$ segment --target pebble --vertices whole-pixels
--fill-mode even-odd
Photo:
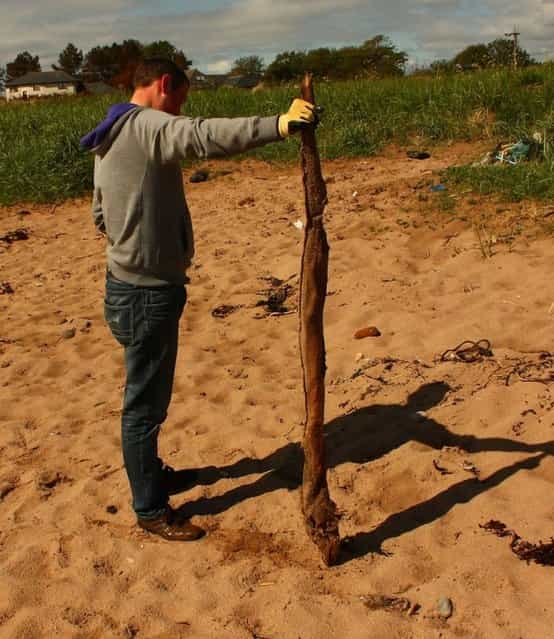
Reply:
[[[61,337],[64,339],[70,339],[74,338],[76,334],[76,329],[74,328],[70,328],[72,329],[67,329],[62,332]]]
[[[377,327],[373,326],[369,327],[363,328],[355,332],[354,337],[356,339],[363,339],[367,337],[380,337],[381,333]]]
[[[355,359],[356,363],[357,362],[361,361],[364,357],[363,353],[357,353]]]
[[[92,322],[89,320],[87,320],[81,328],[82,329],[80,329],[82,333],[86,333],[90,332],[90,328],[92,327]]]
[[[444,619],[448,619],[452,616],[453,612],[453,603],[449,598],[445,597],[441,597],[438,601],[437,606],[437,610],[440,617]]]

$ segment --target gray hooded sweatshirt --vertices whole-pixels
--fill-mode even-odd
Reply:
[[[90,150],[95,153],[93,215],[96,226],[107,234],[107,269],[118,279],[139,286],[183,285],[187,282],[186,271],[194,254],[194,240],[191,220],[184,192],[181,165],[182,160],[196,158],[202,159],[229,156],[281,139],[278,132],[278,116],[265,118],[256,117],[224,119],[204,119],[170,115],[160,111],[128,104],[113,109],[114,114],[87,137]]]

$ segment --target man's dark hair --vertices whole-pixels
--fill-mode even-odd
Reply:
[[[140,62],[135,72],[134,79],[134,88],[144,87],[148,86],[154,81],[167,74],[171,77],[173,90],[180,88],[185,85],[189,87],[189,80],[185,73],[176,63],[169,59],[159,57],[145,58]]]

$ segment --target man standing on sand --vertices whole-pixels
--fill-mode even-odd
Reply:
[[[172,391],[178,341],[178,325],[186,300],[186,272],[194,253],[192,225],[184,193],[180,162],[185,159],[227,156],[280,140],[314,122],[314,106],[297,98],[287,113],[271,117],[193,119],[179,115],[190,86],[186,74],[172,62],[161,58],[143,60],[136,70],[133,95],[130,102],[113,106],[102,123],[81,140],[82,147],[95,153],[93,208],[94,224],[107,236],[107,262],[105,318],[115,338],[125,349],[126,382],[122,414],[122,450],[139,527],[169,540],[190,541],[203,537],[204,531],[187,520],[180,519],[168,504],[169,495],[178,492],[186,477],[189,484],[194,481],[194,471],[176,471],[164,465],[158,456],[157,440],[160,428],[166,417]]]

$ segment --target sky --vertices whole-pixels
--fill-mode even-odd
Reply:
[[[43,70],[48,70],[68,42],[72,42],[86,53],[91,47],[134,38],[144,43],[161,39],[168,40],[183,51],[200,71],[217,73],[229,70],[234,60],[244,55],[258,55],[268,63],[280,52],[293,49],[300,50],[322,46],[337,47],[360,43],[378,34],[388,35],[398,47],[408,53],[410,64],[420,66],[438,58],[449,58],[469,44],[487,42],[512,31],[515,25],[521,33],[521,45],[538,59],[554,59],[554,0],[202,0],[194,2],[189,0],[91,0],[0,0],[0,65],[4,65],[25,49],[40,57]]]

